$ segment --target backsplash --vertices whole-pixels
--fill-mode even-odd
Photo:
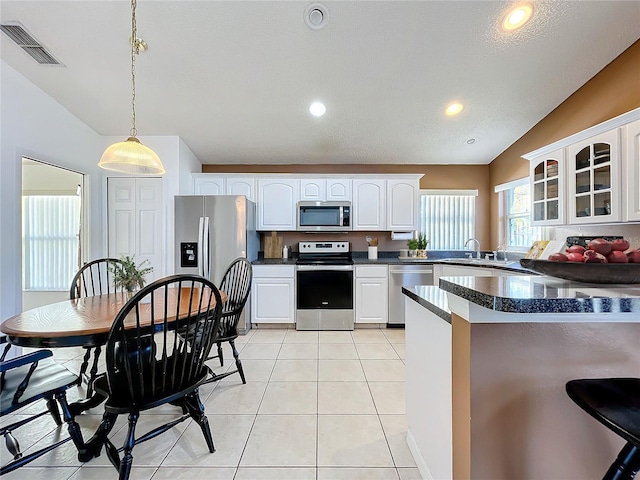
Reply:
[[[371,232],[362,231],[342,233],[310,233],[287,231],[282,231],[277,234],[283,238],[283,244],[291,247],[291,252],[298,252],[298,242],[323,241],[346,241],[351,242],[351,247],[352,251],[366,251],[368,247],[365,237],[369,235],[378,239],[378,251],[396,251],[407,248],[407,244],[406,240],[391,240],[390,236],[390,232],[375,231]],[[261,246],[260,250],[264,250],[264,236],[270,236],[271,232],[263,232],[261,235]]]

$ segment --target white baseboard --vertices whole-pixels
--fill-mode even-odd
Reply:
[[[421,476],[423,480],[435,480],[430,471],[420,451],[410,430],[408,428],[407,433],[407,444],[417,466]]]

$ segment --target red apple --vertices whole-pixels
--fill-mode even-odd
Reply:
[[[610,253],[612,248],[610,243],[606,240],[602,238],[597,238],[592,240],[592,241],[588,243],[587,248],[601,254],[606,256]]]
[[[568,260],[568,256],[562,253],[553,253],[555,254],[551,254],[548,258],[549,261],[560,262],[567,262]]]
[[[625,251],[629,248],[630,244],[627,240],[623,239],[615,239],[610,242],[613,251],[620,251],[624,252]]]
[[[611,263],[628,263],[628,258],[626,254],[624,252],[616,250],[613,250],[607,257],[608,262]]]
[[[579,245],[573,245],[569,247],[565,250],[569,253],[578,253],[583,254],[585,250],[585,249],[583,246]]]
[[[584,260],[582,260],[586,263],[607,263],[607,258],[604,256],[592,250],[586,250],[583,256]]]
[[[628,259],[629,264],[630,263],[640,263],[640,250],[632,250],[626,254]]]
[[[584,257],[583,254],[577,253],[569,253],[566,255],[569,262],[582,262],[584,261]]]

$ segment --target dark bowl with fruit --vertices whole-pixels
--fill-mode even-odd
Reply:
[[[588,283],[611,284],[625,284],[640,283],[640,249],[629,249],[630,245],[628,241],[620,238],[609,240],[602,238],[595,238],[587,243],[586,247],[581,245],[571,245],[564,253],[560,252],[550,255],[548,260],[521,259],[520,263],[523,267],[543,274],[564,279]]]

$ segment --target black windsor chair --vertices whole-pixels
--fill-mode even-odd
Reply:
[[[132,450],[134,446],[157,436],[191,417],[199,424],[211,454],[215,449],[207,418],[197,389],[213,373],[205,363],[219,331],[222,303],[219,291],[208,279],[193,275],[176,275],[158,280],[144,287],[125,304],[115,318],[105,347],[107,371],[96,379],[95,388],[98,393],[107,396],[102,422],[78,457],[80,461],[86,461],[100,454],[103,444],[110,461],[119,472],[119,479],[125,480],[129,477],[133,460]],[[140,412],[168,403],[182,407],[182,416],[139,437],[134,436]],[[119,414],[128,414],[128,430],[123,447],[117,450],[108,437]],[[178,334],[178,330],[192,332],[185,338]]]
[[[78,377],[66,368],[53,360],[51,350],[40,350],[5,361],[10,345],[8,343],[0,357],[0,416],[5,416],[23,407],[46,398],[47,409],[1,427],[0,435],[4,436],[7,448],[13,457],[11,461],[0,467],[1,476],[29,463],[66,442],[72,439],[79,450],[84,444],[80,428],[70,410],[66,397],[66,390],[77,383]],[[62,410],[63,418],[68,428],[69,436],[25,456],[20,450],[19,442],[13,435],[13,431],[48,413],[52,416],[57,425],[62,425],[58,403]],[[7,343],[6,336],[0,336],[0,344]]]
[[[220,290],[228,296],[223,308],[219,336],[217,340],[217,355],[208,357],[208,361],[219,357],[220,365],[224,366],[222,343],[229,341],[236,364],[236,370],[214,375],[209,379],[207,383],[219,380],[235,373],[239,373],[243,384],[247,384],[243,369],[235,344],[235,340],[238,336],[238,324],[250,293],[252,278],[252,267],[250,262],[245,258],[240,257],[233,261],[227,269],[221,282]]]
[[[122,263],[120,260],[112,258],[100,258],[84,264],[74,277],[72,281],[69,293],[70,299],[80,298],[112,293],[124,290],[121,288],[116,288],[114,282],[113,275],[110,269],[110,265]],[[87,399],[93,394],[93,381],[96,377],[98,369],[98,363],[101,352],[101,346],[95,347],[93,352],[94,360],[88,377],[86,377],[86,373],[90,359],[92,347],[87,346],[79,372],[79,384],[85,377],[87,381]]]

